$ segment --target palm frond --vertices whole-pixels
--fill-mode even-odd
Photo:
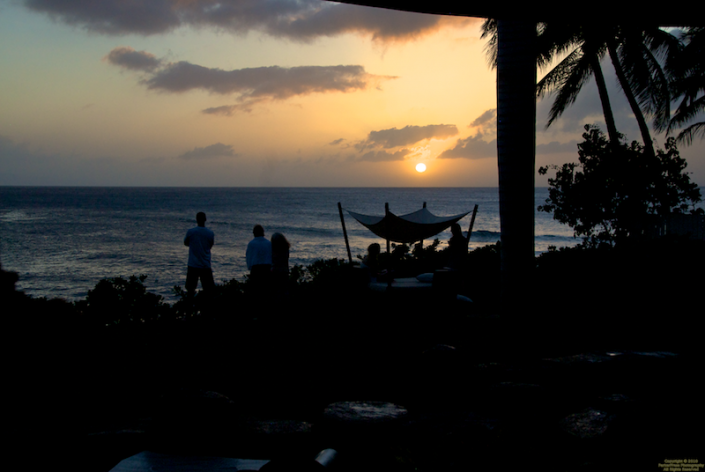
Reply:
[[[546,76],[551,78],[546,81],[546,85],[550,84],[552,88],[557,90],[549,115],[546,127],[549,127],[568,107],[574,103],[583,86],[588,82],[592,75],[593,71],[591,64],[591,58],[580,50],[576,50],[558,66]],[[538,91],[541,84],[537,84],[537,91]],[[552,77],[554,71],[556,72],[555,77]],[[545,76],[542,83],[546,78]]]
[[[498,45],[498,27],[497,20],[489,18],[485,20],[482,26],[482,30],[481,39],[488,39],[484,49],[486,55],[489,67],[493,70],[497,67]]]
[[[583,53],[581,49],[577,48],[565,58],[544,76],[537,84],[536,93],[537,91],[537,97],[541,98],[547,93],[561,87],[563,84],[569,77],[574,69],[577,68],[583,58]]]
[[[678,144],[688,145],[692,144],[695,137],[699,134],[701,139],[705,139],[705,122],[700,122],[692,125],[685,129],[681,131],[676,139]]]
[[[705,96],[701,96],[697,98],[693,98],[693,95],[688,95],[681,103],[671,119],[668,130],[681,125],[691,120],[705,110]]]

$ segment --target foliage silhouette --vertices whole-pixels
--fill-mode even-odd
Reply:
[[[666,129],[669,134],[679,127],[688,123],[705,111],[705,27],[688,28],[682,36],[683,46],[677,59],[670,68],[672,87],[672,96],[680,98],[680,103],[668,123],[660,122],[659,131]],[[677,137],[677,142],[681,144],[690,145],[696,136],[705,137],[705,121],[700,121],[692,124],[681,130]]]
[[[147,292],[144,282],[148,276],[144,275],[137,276],[133,275],[126,279],[121,277],[109,278],[99,281],[95,288],[89,291],[85,300],[76,303],[77,309],[87,317],[106,326],[145,323],[156,320],[163,316],[168,314],[170,307],[164,301],[162,296]]]
[[[550,92],[556,92],[546,126],[550,126],[576,99],[583,87],[591,77],[595,79],[610,140],[617,143],[619,139],[601,64],[605,55],[610,58],[621,87],[637,120],[645,147],[648,153],[654,154],[652,141],[644,113],[654,117],[655,128],[662,128],[670,113],[671,94],[668,75],[664,68],[674,62],[680,48],[678,38],[666,31],[656,27],[620,25],[594,27],[589,25],[552,22],[537,24],[537,36],[536,63],[539,69],[548,71],[537,84],[536,92],[539,98]],[[488,38],[486,49],[491,66],[495,68],[497,55],[497,20],[488,19],[483,25],[483,38]]]
[[[581,236],[587,246],[597,246],[603,243],[611,245],[644,237],[652,225],[656,223],[655,216],[663,217],[672,212],[683,213],[693,209],[693,205],[701,200],[700,190],[684,171],[687,165],[678,152],[674,138],[669,138],[665,145],[665,151],[659,149],[654,157],[646,153],[643,146],[635,142],[612,147],[600,129],[593,125],[586,125],[582,143],[578,144],[579,162],[541,167],[538,172],[544,176],[549,170],[556,170],[556,178],[549,178],[549,196],[545,204],[538,207],[539,211],[552,212],[555,219],[572,227],[576,236]]]

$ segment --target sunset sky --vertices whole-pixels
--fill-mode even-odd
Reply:
[[[495,72],[488,67],[478,19],[422,15],[309,0],[294,1],[280,0],[154,0],[150,1],[0,0],[0,185],[195,186],[497,186]],[[537,120],[537,166],[577,161],[576,145],[586,123],[604,123],[595,87],[591,82],[571,109],[546,131],[545,124],[551,97],[539,102]],[[609,66],[605,67],[618,129],[630,139],[639,139],[638,128]],[[705,144],[698,140],[693,146],[680,148],[695,182],[705,186]],[[536,185],[546,186],[546,177],[536,175]],[[428,167],[423,174],[414,169],[421,161]],[[662,148],[665,137],[655,137]]]

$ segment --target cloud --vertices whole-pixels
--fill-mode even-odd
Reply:
[[[116,35],[134,33],[147,35],[165,32],[175,28],[181,24],[181,20],[177,10],[172,10],[171,6],[174,2],[167,0],[139,1],[108,0],[102,1],[48,0],[25,0],[24,3],[29,9],[47,14],[53,18],[71,25],[82,26],[90,31]]]
[[[363,67],[358,65],[316,66],[302,66],[287,68],[276,66],[232,70],[228,71],[214,68],[208,68],[183,61],[170,64],[156,72],[151,78],[143,81],[149,89],[176,93],[197,89],[201,89],[217,94],[243,94],[249,97],[265,97],[282,100],[293,96],[334,91],[345,92],[365,89],[375,85],[380,81],[395,78],[379,76],[366,73]]]
[[[407,126],[401,129],[394,128],[383,130],[370,132],[367,139],[357,145],[358,149],[363,150],[372,147],[381,147],[387,149],[402,146],[409,146],[425,140],[438,139],[445,139],[458,134],[458,128],[454,125],[449,125],[441,124],[439,125],[413,126]]]
[[[277,37],[298,41],[310,41],[318,37],[352,33],[370,35],[374,40],[384,42],[409,40],[435,31],[448,24],[462,26],[478,19],[402,12],[387,9],[363,7],[315,0],[161,0],[139,1],[111,0],[92,1],[62,0],[24,0],[24,4],[31,10],[49,15],[59,21],[84,28],[92,32],[114,35],[136,34],[145,35],[162,34],[183,26],[209,27],[240,34],[255,30]]]
[[[240,104],[219,106],[217,107],[212,107],[202,110],[202,113],[207,114],[225,116],[231,116],[237,113],[242,112],[251,113],[255,105],[264,100],[253,100],[251,99],[243,101],[244,102]]]
[[[359,156],[351,156],[350,160],[358,162],[378,162],[403,161],[408,156],[414,152],[406,148],[395,152],[390,152],[382,150],[371,151]]]
[[[496,117],[497,111],[495,107],[486,111],[472,122],[468,127],[481,127],[489,125],[493,125],[496,121]]]
[[[303,66],[287,68],[275,66],[229,70],[209,68],[183,61],[172,63],[166,63],[145,51],[137,52],[128,47],[120,47],[111,51],[106,57],[111,64],[134,70],[151,70],[151,75],[139,81],[149,89],[171,93],[182,93],[193,90],[202,90],[221,95],[238,95],[238,104],[208,108],[202,112],[209,114],[230,115],[239,111],[250,112],[254,105],[264,101],[279,100],[316,93],[339,92],[346,93],[378,87],[382,81],[397,78],[392,76],[380,76],[367,73],[361,65]]]
[[[130,47],[117,47],[104,57],[104,60],[114,65],[133,70],[151,71],[157,68],[161,65],[162,61],[152,54],[145,51],[136,51]]]
[[[363,66],[355,65],[281,67],[276,66],[229,70],[204,67],[184,61],[168,63],[145,51],[138,52],[131,48],[123,46],[112,50],[106,57],[107,61],[116,66],[134,70],[142,70],[152,73],[139,82],[151,90],[172,93],[182,93],[194,90],[204,90],[213,94],[224,95],[237,95],[238,103],[209,108],[202,111],[207,114],[229,116],[239,112],[251,112],[254,106],[265,101],[284,100],[294,97],[316,93],[339,92],[346,93],[378,87],[382,81],[396,79],[396,77],[368,74]]]
[[[334,146],[336,146],[343,143],[346,140],[343,138],[339,138],[329,143],[329,145]]]
[[[237,157],[238,155],[234,153],[232,145],[226,145],[221,143],[217,143],[203,148],[197,147],[178,156],[179,158],[187,160],[196,160],[213,158],[218,157]]]
[[[458,139],[454,147],[445,151],[437,157],[441,159],[453,159],[457,158],[472,159],[496,158],[497,154],[497,141],[494,139],[488,142],[483,140],[482,132],[464,139]]]

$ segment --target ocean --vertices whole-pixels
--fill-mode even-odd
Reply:
[[[145,274],[147,290],[173,301],[172,287],[184,284],[188,251],[183,242],[186,231],[196,225],[195,214],[204,210],[208,220],[206,225],[216,233],[212,261],[215,280],[243,279],[246,273],[245,250],[255,224],[264,226],[267,238],[275,232],[283,233],[292,244],[290,264],[309,264],[318,259],[348,258],[337,203],[341,203],[344,209],[367,214],[382,215],[387,201],[392,212],[399,215],[416,211],[426,202],[428,210],[439,216],[449,216],[471,211],[476,203],[478,210],[470,244],[471,249],[496,242],[500,239],[498,188],[258,188],[0,187],[0,261],[3,269],[19,273],[17,288],[34,297],[81,299],[103,278]],[[550,214],[536,212],[535,249],[538,254],[552,246],[572,246],[578,243],[570,228],[553,220]],[[364,254],[369,243],[382,241],[345,213],[345,222],[353,257]],[[536,188],[535,205],[543,203],[549,191],[544,188]],[[470,214],[459,222],[465,232],[469,228]],[[448,231],[437,235],[444,245],[451,236]]]

